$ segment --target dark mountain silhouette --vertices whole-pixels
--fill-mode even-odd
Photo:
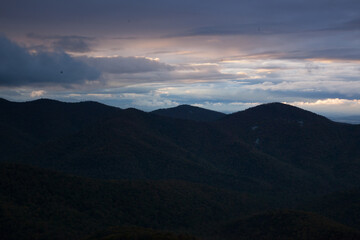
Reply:
[[[208,123],[169,118],[132,109],[123,110],[92,102],[76,103],[65,103],[49,100],[39,100],[34,102],[20,103],[3,102],[1,109],[2,113],[0,122],[6,131],[2,138],[5,147],[1,148],[3,160],[16,161],[89,177],[126,179],[178,179],[255,192],[286,192],[292,195],[312,192],[325,193],[338,189],[357,187],[360,182],[359,169],[360,150],[357,145],[360,134],[360,126],[336,123],[316,114],[291,106],[278,103],[266,104],[227,116],[217,121]]]
[[[179,106],[171,108],[163,109],[156,110],[151,112],[151,113],[163,116],[174,118],[190,120],[199,121],[214,121],[224,117],[226,114],[211,110],[189,105],[179,105]]]
[[[316,214],[299,211],[280,210],[282,211],[274,211],[258,214],[232,222],[220,228],[218,233],[220,237],[213,239],[244,240],[251,240],[255,239],[270,240],[276,239],[279,240],[343,240],[360,239],[360,232],[336,222]]]
[[[84,176],[109,179],[177,179],[214,185],[231,189],[244,190],[254,193],[270,193],[286,191],[291,192],[296,188],[297,192],[311,191],[320,192],[314,186],[315,176],[293,166],[261,152],[235,137],[231,136],[210,124],[161,117],[133,109],[119,111],[116,117],[94,124],[75,133],[40,145],[25,153],[18,161],[29,164]],[[325,191],[329,187],[329,184],[317,181],[316,186]]]
[[[65,103],[48,99],[42,99],[23,103],[11,102],[1,98],[0,105],[0,129],[3,134],[0,135],[0,142],[2,146],[0,149],[0,153],[5,160],[9,155],[16,154],[25,150],[30,149],[42,142],[64,136],[78,131],[84,127],[116,115],[121,109],[108,106],[95,102]]]
[[[357,143],[360,138],[360,125],[356,125],[344,124],[333,122],[324,117],[299,108],[279,103],[271,103],[262,105],[240,112],[229,115],[219,121],[218,126],[226,131],[233,136],[236,136],[247,143],[250,144],[260,151],[315,175],[329,183],[336,184],[342,184],[343,180],[349,183],[353,182],[355,188],[359,183],[359,179],[354,176],[358,174],[359,166],[360,152]]]
[[[99,121],[115,116],[120,110],[120,109],[95,102],[66,103],[48,99],[41,99],[22,103],[12,102],[4,100],[0,101],[0,119],[1,123],[6,124],[21,130],[26,133],[34,137],[38,140],[46,140],[61,136],[78,131],[85,126],[87,126]]]
[[[279,103],[265,104],[210,121],[163,116],[134,109],[120,109],[93,102],[67,103],[44,99],[20,104],[1,99],[0,104],[0,161],[20,163],[94,179],[84,179],[12,164],[5,164],[1,173],[0,204],[0,231],[9,239],[45,239],[57,236],[61,239],[86,235],[105,228],[127,224],[168,230],[197,232],[201,235],[228,219],[241,218],[245,215],[268,209],[291,207],[315,212],[359,229],[358,221],[354,220],[357,216],[356,193],[342,195],[334,192],[357,188],[360,183],[360,125],[337,123],[319,115],[291,106]],[[326,226],[316,223],[320,218],[311,216],[306,222],[326,235],[304,228],[304,232],[310,232],[317,236],[328,236],[330,223],[324,220]],[[346,237],[356,233],[349,228],[337,227],[334,236]],[[259,226],[267,214],[252,223],[250,217],[248,223],[241,222],[240,226]],[[295,213],[291,218],[303,220],[303,215]],[[244,230],[244,240],[254,235]],[[264,228],[262,239],[266,239],[269,228]],[[333,198],[326,206],[322,211],[321,203]],[[340,205],[353,206],[354,212]],[[337,197],[321,197],[332,193]],[[222,236],[236,236],[223,232]]]

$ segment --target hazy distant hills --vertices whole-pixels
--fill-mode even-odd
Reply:
[[[172,108],[162,109],[157,110],[150,112],[157,115],[169,117],[174,118],[191,120],[198,121],[214,121],[219,119],[225,116],[226,114],[194,106],[188,105],[181,105]]]
[[[58,239],[83,237],[93,231],[126,224],[176,231],[188,231],[204,237],[207,228],[212,229],[231,219],[246,219],[247,215],[268,209],[281,208],[295,208],[315,212],[360,230],[359,222],[354,220],[359,212],[357,204],[357,190],[360,183],[360,125],[343,124],[334,122],[324,117],[302,109],[279,103],[266,104],[228,115],[186,105],[147,113],[136,109],[119,109],[94,102],[68,103],[44,99],[31,102],[15,103],[0,99],[0,162],[11,162],[2,164],[0,201],[1,205],[0,220],[4,226],[1,230],[10,239],[35,239],[37,235],[44,239],[57,234]],[[294,229],[304,229],[301,224],[314,225],[314,236],[342,236],[338,239],[351,239],[358,234],[355,230],[338,226],[335,234],[328,230],[335,224],[325,221],[325,225],[316,225],[320,218],[309,214],[309,223],[299,221]],[[245,231],[244,226],[268,225],[270,221],[258,222],[249,218],[234,230],[244,233],[242,239],[251,239],[254,235]],[[78,176],[70,176],[49,171],[49,169]],[[301,214],[291,214],[291,218],[303,218]],[[222,236],[235,237],[219,230]],[[261,234],[266,234],[270,228],[278,228],[269,226]],[[354,207],[355,211],[350,211],[345,205]],[[29,166],[34,166],[44,169],[40,170]],[[287,219],[287,215],[279,218]]]
[[[360,115],[351,115],[349,116],[333,116],[329,118],[332,120],[338,122],[342,122],[352,124],[360,124]]]

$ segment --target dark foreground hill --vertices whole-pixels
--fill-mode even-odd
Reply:
[[[248,195],[207,186],[180,181],[106,181],[82,178],[15,164],[0,164],[0,239],[76,239],[112,226],[132,225],[180,231],[190,231],[198,234],[208,231],[213,224],[237,216],[243,216],[256,209],[263,208],[257,199]]]
[[[258,214],[235,221],[221,227],[217,234],[215,233],[213,239],[242,240],[251,240],[255,239],[268,240],[351,240],[360,239],[360,232],[358,231],[316,214],[306,212],[287,210],[282,210],[280,211],[274,211]],[[214,237],[218,234],[218,238]]]
[[[87,240],[97,239],[101,240],[110,239],[132,240],[143,239],[155,240],[159,239],[166,240],[176,239],[181,240],[195,239],[196,235],[204,239],[286,239],[297,240],[320,239],[335,240],[359,239],[360,233],[356,230],[316,214],[305,212],[288,210],[267,212],[258,214],[252,214],[265,208],[263,204],[254,196],[187,182],[175,181],[107,181],[82,178],[16,164],[0,164],[0,233],[3,239],[84,239],[88,234]],[[142,227],[116,227],[115,226],[136,225]],[[152,230],[147,228],[162,229],[167,231]]]
[[[187,234],[178,234],[170,232],[162,231],[157,231],[152,229],[130,226],[123,227],[113,227],[97,233],[83,240],[141,240],[196,240],[197,238]]]
[[[301,208],[310,211],[320,214],[360,230],[360,189],[356,188],[351,190],[331,193],[332,194],[325,195],[303,204]]]

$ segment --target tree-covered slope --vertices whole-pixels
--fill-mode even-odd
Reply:
[[[211,224],[230,218],[248,213],[264,207],[260,201],[250,195],[182,181],[110,181],[87,179],[16,164],[0,164],[0,234],[3,239],[75,239],[111,226],[134,225],[164,229],[189,231],[199,233],[208,229]]]
[[[217,233],[214,233],[214,239],[241,240],[251,240],[255,239],[264,240],[348,240],[360,239],[360,232],[356,230],[319,215],[307,212],[288,210],[283,210],[279,211],[272,211],[258,214],[237,220],[220,227]]]
[[[222,118],[227,115],[226,114],[219,112],[202,108],[194,106],[188,105],[181,105],[172,108],[160,109],[150,112],[153,114],[174,118],[190,120],[196,121],[207,122],[214,121]]]
[[[149,228],[145,228],[133,226],[124,226],[122,227],[112,227],[94,234],[84,239],[85,240],[143,240],[196,240],[197,238],[188,234],[176,233],[165,231],[154,230]]]

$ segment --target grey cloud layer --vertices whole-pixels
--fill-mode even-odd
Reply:
[[[100,76],[100,72],[90,67],[86,64],[76,60],[67,54],[62,52],[41,52],[30,54],[26,49],[21,47],[15,43],[4,37],[0,37],[0,86],[17,86],[37,84],[53,84],[66,85],[70,84],[81,83],[87,80],[95,80]]]
[[[279,0],[275,1],[261,0],[245,0],[241,1],[229,0],[224,1],[210,0],[191,0],[174,1],[156,0],[152,1],[144,0],[122,1],[109,0],[105,1],[93,0],[66,0],[62,1],[48,0],[38,0],[34,1],[22,0],[3,0],[0,9],[0,21],[14,24],[22,22],[22,26],[49,25],[63,27],[74,30],[83,30],[91,27],[93,32],[102,32],[106,31],[123,35],[123,33],[135,33],[151,35],[153,33],[180,33],[187,30],[194,34],[221,34],[255,32],[252,27],[239,28],[233,27],[227,30],[219,29],[223,26],[236,25],[250,26],[254,25],[271,29],[275,27],[283,32],[314,29],[328,29],[336,27],[344,30],[359,29],[359,16],[360,2],[356,0],[318,0],[314,1],[306,0]]]
[[[244,38],[248,45],[252,45],[253,50],[260,49],[277,51],[277,54],[301,58],[301,53],[294,55],[290,51],[302,51],[305,58],[311,54],[315,58],[315,50],[321,57],[330,55],[338,56],[345,47],[348,56],[340,56],[340,59],[359,59],[358,40],[360,36],[360,0],[278,0],[274,1],[264,0],[245,0],[241,1],[229,0],[224,1],[212,0],[174,0],[170,1],[164,0],[103,1],[95,0],[66,0],[62,1],[46,0],[27,1],[23,0],[3,0],[0,5],[0,27],[5,32],[28,32],[30,28],[34,33],[43,33],[43,35],[32,34],[52,41],[52,46],[66,51],[85,53],[91,50],[94,39],[84,36],[93,36],[100,41],[107,39],[129,40],[133,39],[145,42],[147,38],[165,38],[192,37],[205,37],[204,45],[211,45],[206,42],[206,37],[213,36],[228,38],[234,35]],[[246,45],[237,43],[237,39],[233,41],[220,42],[213,46],[220,48],[237,48],[246,53],[252,53]],[[59,34],[45,36],[46,31]],[[327,48],[334,54],[327,54]],[[143,47],[138,43],[135,47]]]
[[[95,39],[90,37],[80,36],[73,36],[75,35],[70,36],[50,35],[42,35],[34,33],[28,33],[27,36],[29,38],[44,40],[48,40],[51,41],[51,44],[54,49],[58,49],[63,51],[74,52],[83,53],[91,51],[91,44]]]
[[[99,79],[102,73],[121,74],[148,73],[147,72],[163,71],[165,72],[174,70],[173,66],[165,64],[155,60],[141,57],[110,57],[112,58],[73,57],[63,52],[40,52],[32,54],[25,48],[20,46],[3,36],[0,39],[0,86],[21,86],[37,84],[58,85],[68,85],[82,83],[87,80],[91,81]]]
[[[95,58],[91,57],[86,57],[78,58],[87,63],[91,66],[103,72],[115,74],[134,73],[140,73],[158,71],[170,71],[175,68],[170,65],[154,60],[150,59],[141,57],[124,57],[118,56],[120,57],[99,57]]]

